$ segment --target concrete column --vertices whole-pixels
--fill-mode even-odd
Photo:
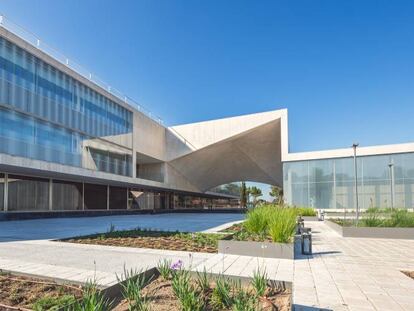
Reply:
[[[129,202],[129,188],[126,188],[127,192],[126,190],[126,209],[129,210],[130,209],[128,204]]]
[[[49,203],[48,201],[49,210],[52,210],[53,208],[53,180],[51,179],[49,179]]]
[[[3,200],[4,206],[4,211],[8,211],[8,174],[5,174],[4,181],[4,202]]]
[[[85,191],[84,182],[82,182],[82,210],[85,210],[85,201],[84,197],[85,195]]]
[[[110,204],[109,206],[110,191],[110,187],[111,186],[107,185],[107,210],[109,210]]]

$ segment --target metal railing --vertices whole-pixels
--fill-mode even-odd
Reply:
[[[74,71],[83,77],[117,98],[132,108],[136,109],[161,125],[163,124],[163,120],[159,117],[155,115],[149,110],[107,83],[102,80],[96,75],[79,64],[66,56],[62,53],[47,44],[34,34],[27,30],[21,26],[16,24],[0,13],[0,26],[14,34],[51,57],[63,65]]]

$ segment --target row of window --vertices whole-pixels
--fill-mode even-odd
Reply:
[[[8,174],[6,179],[6,174],[0,173],[0,211],[5,210],[4,202],[5,184],[7,179],[7,211],[15,212],[24,211],[65,211],[98,210],[147,209],[197,208],[216,207],[237,207],[239,203],[228,199],[207,198],[147,190],[135,189],[92,184],[49,179]]]
[[[67,75],[3,38],[0,38],[0,103],[15,106],[21,109],[81,131],[96,137],[122,134],[132,132],[132,112],[119,105]]]
[[[120,175],[131,176],[132,173],[131,166],[132,159],[131,152],[125,152],[113,153],[108,151],[110,144],[106,142],[89,137],[39,120],[16,112],[0,108],[0,153],[3,153],[73,166],[88,168]],[[100,147],[102,150],[94,149],[87,146],[92,143]],[[91,159],[96,163],[87,163]]]

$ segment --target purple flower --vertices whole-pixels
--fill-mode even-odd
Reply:
[[[178,260],[178,261],[172,264],[170,268],[173,270],[180,270],[183,266],[183,262],[182,260]]]

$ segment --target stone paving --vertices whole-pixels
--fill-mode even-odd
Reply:
[[[107,230],[111,223],[120,229],[139,227],[166,228],[170,230],[199,231],[215,232],[240,220],[244,216],[237,214],[168,214],[160,215],[114,216],[107,217],[36,220],[0,223],[0,269],[45,276],[79,282],[94,278],[104,287],[116,283],[116,275],[121,275],[125,268],[145,269],[155,266],[160,259],[183,260],[186,266],[197,271],[206,270],[210,272],[244,276],[251,276],[256,268],[265,266],[269,277],[277,280],[294,282],[293,301],[297,310],[414,310],[414,281],[400,272],[400,270],[414,270],[414,240],[398,240],[343,238],[322,222],[310,222],[305,225],[313,227],[313,256],[302,256],[294,260],[280,259],[266,259],[246,256],[194,253],[147,249],[76,244],[50,241],[52,239]]]
[[[310,222],[305,225],[312,227],[314,233],[313,256],[304,256],[295,260],[294,267],[294,301],[297,305],[296,310],[302,310],[299,306],[320,307],[332,310],[414,310],[414,281],[399,271],[408,270],[414,271],[414,241],[408,240],[347,238],[341,237],[322,222]]]

